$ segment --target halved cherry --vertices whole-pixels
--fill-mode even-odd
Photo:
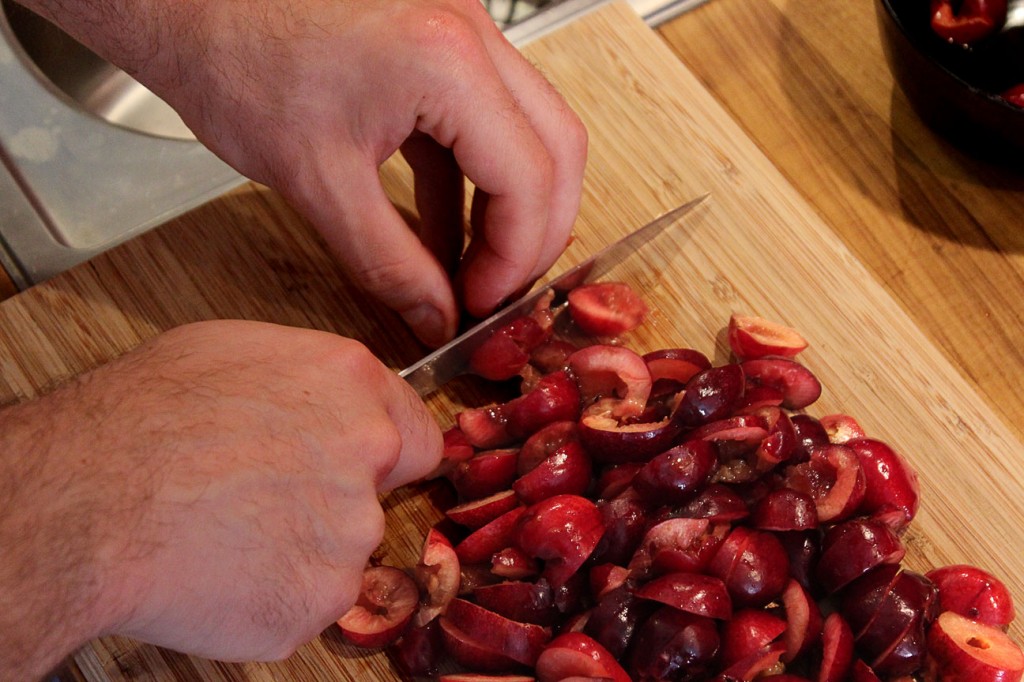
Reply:
[[[840,521],[850,516],[859,508],[866,494],[866,478],[856,453],[846,445],[830,445],[813,449],[809,462],[792,465],[786,469],[785,482],[788,487],[810,495],[815,501],[819,522],[823,523]]]
[[[680,431],[680,425],[673,419],[667,418],[654,422],[623,422],[607,413],[598,413],[591,410],[580,419],[579,426],[579,437],[586,451],[597,461],[609,463],[617,463],[645,461],[655,454],[666,450]]]
[[[952,611],[969,618],[995,627],[1004,628],[1008,627],[1015,617],[1015,609],[1012,595],[1004,583],[989,572],[975,566],[963,564],[955,564],[937,568],[927,572],[926,576],[933,581],[938,590],[939,610],[944,611]]]
[[[865,431],[855,418],[850,415],[842,413],[835,413],[820,417],[819,421],[828,434],[830,442],[837,444],[844,444],[852,440],[866,437]]]
[[[653,567],[664,561],[672,562],[673,570],[692,570],[696,572],[703,569],[717,549],[720,538],[715,538],[714,542],[704,542],[709,536],[710,524],[707,519],[671,518],[660,522],[651,527],[644,535],[628,565],[631,573],[639,578],[647,577]]]
[[[550,423],[536,431],[527,438],[521,447],[517,469],[520,476],[527,473],[568,442],[579,440],[577,422],[573,420],[567,420]]]
[[[617,659],[621,659],[628,650],[634,639],[638,628],[657,606],[651,602],[643,600],[634,595],[629,583],[624,584],[605,593],[589,611],[583,632],[599,643]]]
[[[797,531],[815,529],[819,525],[817,509],[814,500],[809,494],[783,487],[771,491],[759,500],[751,510],[751,525],[762,530],[781,531]]]
[[[732,523],[749,516],[749,509],[745,500],[733,489],[721,483],[712,483],[704,488],[680,510],[680,515],[685,517],[706,519],[713,523]]]
[[[374,566],[366,569],[363,574],[361,588],[355,604],[337,622],[345,639],[357,646],[365,648],[383,647],[395,642],[410,622],[419,604],[419,591],[415,582],[408,574],[397,568],[389,566]]]
[[[951,611],[947,611],[939,615],[929,630],[927,642],[928,656],[928,672],[934,675],[938,672],[936,679],[978,682],[1019,682],[1024,674],[1024,654],[1016,643],[1000,629],[973,621]]]
[[[781,357],[766,357],[746,360],[739,364],[748,382],[754,385],[766,386],[779,391],[783,396],[782,406],[791,409],[803,409],[817,400],[821,393],[821,384],[811,371],[797,361]]]
[[[735,526],[724,539],[708,566],[708,572],[722,579],[725,583],[736,607],[761,607],[780,596],[789,580],[789,562],[787,553],[778,538],[772,533],[739,526]]]
[[[530,365],[542,374],[546,374],[564,369],[569,356],[579,348],[575,344],[563,339],[552,338],[531,351]]]
[[[537,660],[536,671],[539,682],[558,682],[574,676],[594,677],[600,679],[609,678],[616,682],[631,682],[631,678],[608,651],[591,637],[579,632],[567,632],[557,636],[549,642]]]
[[[847,520],[828,529],[822,543],[822,551],[818,561],[817,572],[818,581],[828,594],[835,593],[860,576],[879,566],[899,563],[905,555],[906,551],[898,536],[885,524],[877,520],[861,517]]]
[[[470,357],[470,370],[485,379],[498,381],[515,377],[530,360],[530,353],[548,338],[551,329],[545,329],[532,316],[522,316],[512,320],[492,333]]]
[[[517,545],[530,555],[545,561],[544,576],[554,588],[561,587],[581,567],[597,546],[604,532],[602,515],[595,503],[584,497],[576,495],[557,495],[529,506],[518,522],[516,532]]]
[[[622,564],[628,563],[642,539],[648,524],[647,511],[643,504],[633,496],[623,496],[608,499],[600,499],[597,504],[602,516],[602,522],[606,530],[593,554],[594,561],[599,562]]]
[[[473,447],[483,449],[490,449],[509,445],[515,438],[509,433],[508,426],[507,408],[505,404],[496,404],[482,407],[470,408],[461,411],[456,415],[457,425],[459,430]]]
[[[715,672],[720,646],[718,623],[711,619],[681,611],[669,606],[663,606],[646,620],[636,634],[629,659],[630,670],[638,680],[711,679]]]
[[[718,464],[717,455],[706,440],[689,440],[654,457],[641,468],[633,479],[632,485],[644,499],[653,504],[683,504],[690,499],[709,482]]]
[[[415,627],[422,627],[446,610],[448,603],[458,594],[461,578],[460,563],[452,545],[446,536],[433,527],[427,534],[422,547],[419,561],[414,570],[414,576],[420,591],[420,604],[412,622]]]
[[[445,651],[456,663],[470,670],[490,672],[506,672],[520,668],[522,664],[508,656],[500,648],[494,648],[483,644],[473,635],[466,632],[443,615],[438,621]]]
[[[571,290],[568,295],[568,307],[569,313],[575,323],[584,333],[594,336],[607,337],[618,336],[639,326],[648,312],[647,305],[628,284],[621,282],[595,282],[582,285]]]
[[[477,500],[508,489],[516,477],[517,465],[519,450],[511,448],[504,448],[478,452],[475,456],[456,465],[450,473],[448,477],[462,500]]]
[[[823,617],[820,607],[810,592],[795,579],[791,579],[784,590],[781,599],[785,613],[786,629],[782,639],[785,644],[785,651],[781,657],[784,662],[789,663],[811,651],[820,642],[823,625]]]
[[[499,652],[506,657],[524,665],[534,665],[551,636],[550,630],[539,625],[511,620],[495,612],[463,599],[453,599],[449,605],[442,622],[447,621],[453,625],[484,648]]]
[[[702,353],[696,350],[688,348],[672,348],[649,352],[643,356],[654,382],[667,390],[677,390],[683,387],[694,376],[701,371],[708,369],[712,366],[711,361]]]
[[[390,658],[404,675],[411,677],[424,677],[437,675],[440,664],[445,654],[440,625],[437,619],[433,619],[421,627],[407,626],[400,637],[389,652]]]
[[[518,478],[512,485],[514,491],[525,504],[532,504],[553,496],[562,494],[581,495],[589,488],[592,477],[591,461],[579,441],[570,441],[558,449],[530,471]]]
[[[594,598],[599,600],[608,593],[622,586],[629,577],[629,570],[625,567],[610,563],[603,563],[594,566],[589,573],[590,591]]]
[[[900,454],[887,444],[875,439],[862,438],[850,440],[846,444],[857,456],[865,477],[865,493],[859,509],[859,513],[870,515],[883,520],[898,532],[902,531],[916,515],[919,505],[919,481],[915,471]]]
[[[526,512],[526,507],[519,506],[505,513],[471,533],[455,546],[455,551],[462,564],[470,564],[488,562],[494,553],[514,544],[519,518]]]
[[[653,385],[651,375],[643,358],[633,351],[624,347],[599,344],[580,349],[568,358],[568,365],[576,379],[584,402],[588,404],[603,398],[616,399],[610,412],[615,418],[635,417],[643,412]]]
[[[822,635],[822,658],[818,678],[819,682],[842,682],[846,679],[854,659],[854,644],[853,637],[850,627],[838,612],[832,612],[825,618]]]
[[[554,624],[557,613],[551,588],[544,580],[535,582],[521,581],[505,581],[476,588],[473,592],[473,600],[481,606],[512,620],[546,626]]]
[[[505,404],[504,416],[507,422],[507,431],[513,438],[526,438],[548,424],[561,421],[576,421],[580,414],[580,394],[576,381],[564,371],[558,371],[542,376],[530,391]]]
[[[505,513],[519,506],[520,502],[514,490],[509,489],[501,491],[489,496],[460,504],[447,510],[446,516],[456,523],[470,529],[477,529],[489,523]]]
[[[528,555],[520,548],[514,546],[504,548],[492,554],[490,559],[491,573],[498,577],[511,580],[534,579],[540,574],[540,566],[536,559]]]
[[[685,391],[676,410],[676,417],[684,426],[692,428],[730,416],[742,398],[745,386],[744,375],[740,365],[734,364],[726,364],[699,372],[687,382]]]
[[[763,658],[769,645],[782,637],[786,630],[786,620],[766,609],[747,608],[739,610],[728,620],[723,623],[721,628],[722,642],[720,665],[727,669],[743,661],[742,673],[746,675],[751,663]],[[785,648],[784,645],[773,657],[777,662]],[[740,679],[751,679],[745,676]]]
[[[793,357],[805,349],[808,343],[796,330],[781,324],[756,316],[733,314],[729,320],[727,336],[730,347],[737,357],[743,359],[757,358],[769,355]]]
[[[686,572],[674,572],[656,578],[639,586],[634,593],[639,598],[656,601],[693,614],[719,620],[727,620],[733,615],[732,602],[724,582],[716,577],[702,574]]]

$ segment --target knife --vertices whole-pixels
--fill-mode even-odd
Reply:
[[[710,195],[705,194],[666,213],[622,238],[533,291],[500,310],[420,360],[399,372],[399,376],[407,380],[420,396],[427,396],[457,376],[468,373],[471,356],[495,331],[511,321],[532,311],[537,301],[551,291],[565,292],[585,282],[599,278],[670,227],[682,223],[684,217],[704,202]]]

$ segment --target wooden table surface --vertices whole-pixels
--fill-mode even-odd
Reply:
[[[661,27],[658,32],[828,224],[1017,435],[1024,433],[1024,173],[976,161],[935,135],[916,116],[886,67],[876,23],[874,0],[713,0]]]
[[[755,0],[713,0],[659,28],[658,34],[866,269],[982,399],[983,414],[995,413],[1018,441],[1024,440],[1024,393],[1017,385],[1024,372],[1024,354],[1017,341],[1024,329],[1024,237],[1017,232],[1024,218],[1024,176],[978,163],[950,147],[921,125],[892,81],[881,52],[871,0]],[[5,351],[29,354],[39,363],[16,367],[20,374],[6,376],[2,398],[32,396],[47,373],[58,381],[111,358],[186,316],[218,316],[237,309],[233,297],[245,297],[247,316],[332,329],[349,311],[345,302],[322,303],[331,290],[322,283],[339,273],[302,231],[290,226],[287,209],[263,191],[199,211],[78,269],[54,285],[36,289],[27,299],[0,309],[4,320],[38,326],[33,342],[52,333],[54,346],[28,347],[17,334],[0,334]],[[179,266],[178,256],[194,251],[204,260],[197,265],[246,279],[264,276],[239,264],[253,258],[269,261],[273,267],[259,283],[273,290],[287,282],[286,296],[252,295],[252,291],[200,290],[202,276]],[[61,354],[59,326],[33,311],[39,306],[81,305],[116,316],[117,326],[97,327],[71,316],[86,344],[72,355]],[[97,670],[126,679],[148,679],[152,652],[114,644],[108,659],[89,651]],[[229,241],[201,223],[227,208],[235,216]],[[246,227],[249,215],[280,215],[281,226],[269,237]],[[409,335],[394,338],[382,351],[392,363],[409,360]],[[642,196],[645,210],[679,192],[684,199],[693,188],[651,188],[652,197]],[[385,314],[341,330],[361,338],[389,321]],[[162,283],[134,281],[128,276],[141,267],[162,277]],[[603,186],[604,174],[591,178],[598,190],[615,191],[614,176]],[[154,294],[181,291],[182,301],[154,300]],[[303,258],[273,260],[282,246]],[[927,557],[933,549],[924,543],[914,550]],[[860,329],[850,329],[851,343],[859,343]]]

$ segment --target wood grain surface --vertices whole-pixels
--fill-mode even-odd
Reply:
[[[769,1],[715,0],[658,29],[661,36],[898,303],[1020,439],[1024,437],[1024,344],[1024,164],[1012,168],[977,160],[937,136],[919,120],[887,68],[876,23],[875,0]]]
[[[904,453],[919,471],[924,492],[922,510],[908,538],[910,567],[921,569],[955,561],[970,561],[1006,578],[1015,595],[1024,594],[1024,558],[1015,550],[1024,540],[1018,502],[1024,495],[1021,437],[979,393],[978,377],[967,378],[917,311],[905,309],[884,270],[866,267],[850,238],[856,223],[891,215],[883,211],[852,212],[848,234],[834,226],[783,170],[796,168],[812,151],[793,150],[778,166],[717,101],[706,74],[703,83],[625,6],[615,3],[529,46],[527,52],[585,118],[591,134],[591,159],[576,239],[555,270],[569,265],[635,226],[707,190],[712,202],[682,231],[665,237],[645,262],[615,274],[640,286],[656,311],[633,343],[640,349],[686,344],[723,359],[722,329],[731,311],[761,314],[798,327],[813,344],[803,357],[826,388],[811,414],[845,411],[855,415],[872,435],[888,441]],[[271,192],[250,185],[0,305],[0,400],[25,399],[117,356],[167,328],[189,321],[222,317],[249,318],[334,331],[361,339],[395,369],[409,363],[422,352],[392,314],[363,304],[310,229]],[[383,654],[367,655],[348,648],[331,629],[282,664],[225,664],[196,659],[115,637],[89,644],[74,659],[88,681],[161,680],[390,680],[398,678]],[[436,487],[402,489],[382,500],[389,513],[388,533],[376,558],[398,566],[411,566],[426,528],[439,516]],[[428,400],[443,425],[463,406],[489,399],[486,390],[459,383]],[[749,3],[714,0],[698,12],[760,7],[766,19],[787,26],[783,3]],[[408,170],[394,162],[382,172],[398,204],[412,207]],[[693,36],[681,38],[675,23],[662,31],[669,41],[716,41],[711,20]],[[741,73],[753,55],[734,44],[722,54]],[[822,184],[849,180],[832,167],[820,168]],[[864,122],[875,137],[891,135],[880,120]],[[764,44],[761,61],[786,59],[770,50],[791,49]],[[762,115],[775,116],[769,96]],[[800,137],[793,145],[808,147],[814,143]]]

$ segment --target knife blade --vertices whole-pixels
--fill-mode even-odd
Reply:
[[[615,242],[526,295],[496,312],[446,344],[399,372],[399,376],[409,382],[419,395],[425,397],[456,377],[468,373],[471,355],[498,329],[516,318],[530,313],[539,299],[551,292],[564,292],[583,283],[599,278],[670,227],[681,223],[684,217],[706,201],[710,194],[705,194],[666,213]]]

